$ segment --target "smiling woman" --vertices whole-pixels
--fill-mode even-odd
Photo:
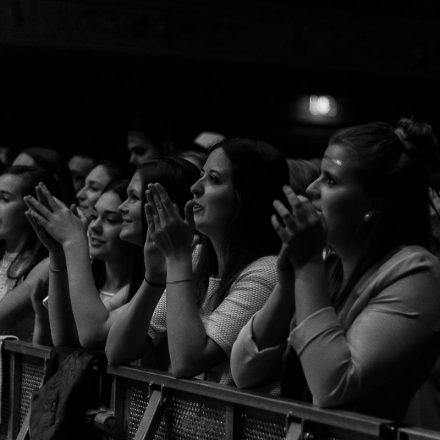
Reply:
[[[89,242],[86,235],[86,225],[65,206],[56,202],[43,186],[38,189],[39,201],[26,197],[26,202],[31,210],[30,215],[41,239],[48,248],[52,269],[49,282],[49,311],[52,337],[55,345],[80,345],[93,349],[100,349],[104,346],[111,324],[125,308],[137,303],[129,300],[137,290],[137,297],[147,297],[154,308],[155,300],[143,278],[144,271],[155,265],[163,266],[163,258],[155,256],[149,241],[145,246],[145,268],[143,264],[142,249],[147,233],[143,220],[142,188],[152,179],[162,182],[176,197],[181,207],[190,197],[189,187],[197,178],[198,168],[183,159],[161,158],[150,161],[139,168],[127,187],[127,182],[116,182],[107,187],[97,201],[90,213],[91,219],[88,229]],[[89,255],[93,257],[92,268],[90,262]]]

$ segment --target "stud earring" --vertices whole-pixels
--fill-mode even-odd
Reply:
[[[364,221],[367,222],[371,221],[371,220],[373,216],[373,212],[371,211],[367,212],[364,216]]]

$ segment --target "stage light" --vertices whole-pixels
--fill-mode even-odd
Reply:
[[[318,116],[337,117],[337,103],[335,98],[329,95],[310,95],[309,100],[309,113],[314,116]]]

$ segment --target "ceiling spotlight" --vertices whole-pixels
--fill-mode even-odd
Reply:
[[[329,95],[310,95],[309,100],[309,113],[314,116],[322,116],[333,117],[337,116],[337,103],[335,98]]]

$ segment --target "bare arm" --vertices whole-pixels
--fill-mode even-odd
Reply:
[[[167,285],[167,331],[172,373],[178,377],[191,377],[209,369],[227,359],[226,353],[206,333],[205,327],[202,321],[199,308],[196,302],[195,288],[193,282],[184,282],[180,283]],[[191,252],[184,259],[177,260],[169,260],[167,266],[168,280],[193,279]]]
[[[62,248],[59,251],[50,253],[49,287],[49,298],[48,303],[50,330],[54,346],[80,346],[76,325],[73,314],[69,293],[69,289],[66,264]]]
[[[0,303],[0,331],[6,330],[28,314],[32,312],[32,308],[31,295],[38,295],[42,296],[47,294],[48,276],[48,259],[45,259],[36,265],[29,273],[25,280],[11,291],[5,297]]]
[[[109,331],[105,351],[109,362],[116,364],[126,363],[134,361],[142,357],[153,357],[153,344],[147,333],[148,328],[153,314],[157,304],[163,292],[163,287],[157,287],[149,285],[144,281],[130,302],[119,308],[117,310]]]
[[[95,349],[103,348],[110,325],[109,320],[110,314],[100,298],[93,276],[89,256],[85,223],[61,202],[54,199],[45,187],[41,186],[39,190],[39,202],[28,196],[27,203],[35,220],[62,248],[63,256],[67,270],[63,271],[61,266],[51,271],[49,304],[52,333],[55,345],[70,345],[78,341],[80,345]],[[57,255],[61,253],[51,253],[54,257],[54,266],[63,264]]]

